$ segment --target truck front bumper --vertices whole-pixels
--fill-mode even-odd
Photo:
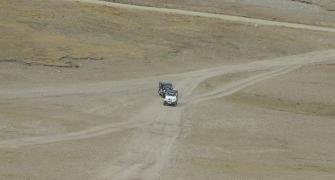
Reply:
[[[171,105],[176,105],[178,103],[175,101],[164,101],[164,104]]]

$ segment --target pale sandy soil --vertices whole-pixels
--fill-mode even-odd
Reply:
[[[212,19],[115,8],[77,2],[44,0],[22,1],[2,0],[0,4],[0,156],[0,179],[12,180],[79,179],[105,180],[110,179],[141,179],[146,180],[167,179],[335,179],[334,109],[335,47],[335,34],[331,33],[266,26],[255,26]],[[180,94],[179,106],[175,107],[165,107],[157,93],[158,80],[168,80],[174,83]]]
[[[335,89],[334,72],[335,68],[334,64],[329,64],[327,65],[317,65],[304,67],[294,72],[281,77],[275,78],[270,81],[260,83],[250,88],[241,91],[228,98],[229,99],[235,102],[250,104],[253,106],[259,106],[268,108],[278,110],[311,115],[330,116],[330,117],[335,116],[335,109],[334,105],[335,101],[335,97],[333,93]],[[281,85],[285,82],[285,86]]]
[[[264,81],[224,98],[210,100],[188,107],[185,111],[182,122],[189,125],[183,128],[180,141],[176,144],[174,150],[175,159],[173,159],[174,164],[169,169],[167,177],[171,179],[205,179],[209,177],[216,179],[314,179],[333,179],[335,175],[335,169],[333,132],[335,112],[334,105],[335,97],[333,93],[335,89],[334,78],[334,65],[314,65],[300,68],[292,72]],[[228,85],[228,81],[222,81],[209,88],[213,88]],[[237,74],[229,79],[239,78],[242,76]],[[213,80],[208,80],[207,84],[212,84]]]

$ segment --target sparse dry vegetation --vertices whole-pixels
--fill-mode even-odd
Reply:
[[[130,179],[161,180],[247,179],[335,179],[334,126],[335,108],[335,65],[335,34],[308,30],[238,23],[209,18],[112,7],[68,0],[0,0],[0,179],[13,180],[32,179],[36,180],[55,179]],[[117,2],[228,14],[326,26],[334,26],[334,15],[331,9],[331,2],[320,0],[293,1],[289,0],[272,1],[184,0],[178,1],[136,0],[118,0]],[[159,80],[172,81],[179,93],[179,105],[174,108],[165,107],[157,95],[157,84]]]

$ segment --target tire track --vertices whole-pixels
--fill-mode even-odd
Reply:
[[[181,95],[181,105],[175,111],[179,111],[183,106],[212,98],[220,97],[228,95],[266,79],[289,72],[302,65],[317,63],[323,63],[331,61],[335,58],[335,51],[322,51],[318,52],[310,53],[305,54],[264,61],[255,62],[246,64],[230,65],[183,73],[167,75],[156,77],[150,77],[146,79],[142,79],[138,82],[137,80],[122,81],[115,84],[114,82],[99,82],[97,87],[104,87],[104,92],[109,90],[118,93],[124,91],[126,94],[128,88],[132,90],[137,86],[142,87],[160,79],[169,78],[179,79],[176,83]],[[118,123],[108,124],[101,126],[95,127],[85,130],[71,133],[49,136],[35,137],[31,137],[0,141],[0,148],[10,147],[14,148],[31,145],[37,145],[58,142],[75,140],[86,139],[107,134],[124,129],[144,127],[156,120],[158,115],[153,112],[162,112],[161,102],[158,99],[150,104],[140,113],[126,121]],[[224,89],[204,95],[196,99],[192,99],[192,91],[203,81],[209,78],[230,73],[257,70],[271,69],[272,68],[280,68],[271,72],[244,79],[234,83]],[[88,84],[89,88],[85,88],[84,84],[82,84],[76,88],[72,86],[68,87],[57,87],[56,94],[53,90],[51,94],[63,95],[67,95],[75,93],[77,89],[79,94],[85,89],[90,93],[102,92],[100,88],[93,87],[93,84]],[[18,92],[15,91],[11,92],[11,98],[27,98],[26,94],[22,91],[18,90]],[[37,89],[32,91],[27,91],[28,97],[37,97],[41,90]],[[7,91],[3,94],[0,90],[0,99],[7,98]],[[52,87],[47,88],[42,91],[48,93],[47,90],[52,89]],[[167,116],[159,119],[168,119],[169,113]],[[120,84],[120,89],[117,89],[117,84]]]
[[[307,54],[245,64],[223,66],[184,73],[167,75],[153,78],[142,79],[136,86],[142,87],[160,78],[173,78],[178,80],[176,85],[182,95],[181,98],[182,105],[176,108],[162,106],[159,99],[153,101],[138,114],[123,122],[103,125],[82,131],[51,136],[35,137],[31,137],[2,141],[0,143],[0,148],[18,148],[26,146],[39,145],[50,143],[62,142],[86,139],[128,129],[134,129],[133,134],[126,146],[127,151],[121,156],[112,162],[107,163],[109,167],[104,167],[99,174],[101,179],[134,179],[139,178],[153,180],[158,178],[162,169],[168,165],[171,150],[179,135],[181,127],[181,116],[184,108],[191,104],[197,103],[201,101],[217,98],[229,95],[259,82],[287,73],[296,69],[303,65],[317,63],[324,63],[334,59],[335,55],[335,51],[308,53]],[[272,71],[246,78],[232,83],[219,90],[205,94],[192,100],[192,90],[196,88],[201,82],[209,78],[230,73],[265,69],[272,69]],[[121,86],[120,89],[128,93],[127,88],[134,88],[133,83],[137,80],[119,82]],[[75,92],[75,88],[71,86],[70,90],[65,87],[64,92]],[[101,92],[98,88],[90,88],[90,93],[95,93],[94,90]],[[119,93],[119,89],[115,86],[111,91]],[[58,87],[57,94],[63,94],[62,89]],[[106,82],[107,87],[115,84],[111,82]],[[24,98],[24,93],[20,92],[19,95]],[[104,86],[104,83],[100,83],[99,87]],[[80,89],[84,87],[84,84],[78,87]]]
[[[186,10],[163,8],[143,6],[126,4],[116,3],[97,0],[66,0],[69,1],[74,1],[78,2],[95,4],[118,8],[134,10],[143,11],[147,11],[163,13],[169,14],[173,14],[191,16],[207,18],[211,18],[220,19],[226,21],[234,22],[238,23],[247,24],[270,26],[284,27],[288,28],[301,29],[315,31],[331,32],[333,33],[335,32],[335,28],[326,27],[310,25],[296,23],[292,23],[276,21],[267,20],[254,18],[245,17],[229,15],[201,12]]]
[[[268,72],[260,74],[238,81],[227,86],[222,89],[217,90],[213,92],[207,93],[198,97],[198,98],[190,102],[192,104],[198,103],[199,102],[208,100],[216,98],[219,98],[233,94],[243,89],[253,85],[259,82],[285,74],[295,70],[301,67],[300,65],[294,65],[292,66],[287,66]]]
[[[128,129],[135,128],[146,125],[151,122],[145,122],[145,119],[140,118],[144,116],[148,117],[151,113],[152,115],[153,108],[157,107],[157,102],[149,106],[140,113],[126,121],[118,123],[114,123],[105,125],[97,126],[86,130],[80,131],[64,134],[48,136],[44,136],[30,137],[16,139],[1,141],[0,144],[0,148],[17,148],[26,146],[37,145],[52,143],[60,142],[77,140],[86,139],[107,134],[117,131],[123,130],[126,128]]]

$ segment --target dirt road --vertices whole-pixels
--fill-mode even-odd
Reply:
[[[182,10],[128,5],[92,0],[78,0],[51,1],[40,0],[17,2],[3,0],[0,5],[5,10],[0,12],[4,19],[0,24],[1,57],[0,78],[0,179],[20,180],[27,179],[41,180],[50,179],[167,179],[196,180],[213,179],[307,179],[314,176],[320,179],[334,179],[335,174],[334,130],[334,110],[335,70],[334,29],[330,28],[241,17]],[[163,106],[162,100],[157,94],[158,80],[172,81],[181,94],[178,107]],[[66,65],[73,63],[79,68],[59,67],[62,63]]]
[[[153,84],[162,79],[173,80],[181,94],[180,105],[175,108],[162,106],[162,102],[158,96],[151,101],[144,104],[145,107],[134,116],[129,116],[127,120],[120,122],[93,127],[80,131],[70,133],[46,136],[28,137],[5,140],[0,142],[0,148],[21,148],[27,146],[41,145],[52,143],[61,143],[67,141],[73,141],[83,139],[87,139],[110,134],[114,132],[137,128],[138,130],[131,137],[126,146],[126,153],[118,157],[111,162],[111,167],[104,171],[100,172],[98,179],[157,179],[162,171],[168,164],[171,157],[171,149],[178,139],[181,127],[184,126],[181,122],[181,114],[186,107],[192,104],[211,99],[230,95],[242,89],[264,80],[287,73],[300,67],[309,64],[334,62],[335,54],[335,50],[328,50],[281,58],[237,65],[230,65],[177,74],[173,74],[156,77],[113,82],[104,82],[74,85],[59,85],[55,87],[32,88],[27,90],[0,90],[0,99],[5,101],[33,98],[63,97],[79,95],[84,96],[108,92],[111,100],[117,96],[121,96],[134,93],[140,93],[146,91],[153,92],[150,96],[155,97],[156,95]],[[193,96],[193,90],[203,81],[210,78],[230,73],[237,73],[254,71],[265,70],[266,72],[232,82],[220,89],[205,94]],[[118,162],[123,162],[122,165],[114,166],[112,165]],[[97,104],[95,110],[105,107]]]
[[[309,25],[294,23],[283,22],[266,20],[261,19],[244,17],[228,15],[220,14],[209,13],[184,10],[164,8],[150,7],[134,5],[115,3],[97,0],[76,0],[74,1],[80,2],[98,4],[113,7],[119,8],[123,8],[133,10],[150,11],[171,14],[176,14],[181,15],[201,17],[208,18],[215,18],[227,21],[230,21],[238,23],[257,25],[270,26],[277,26],[290,28],[310,30],[317,31],[331,32],[335,32],[335,29],[333,28]]]

